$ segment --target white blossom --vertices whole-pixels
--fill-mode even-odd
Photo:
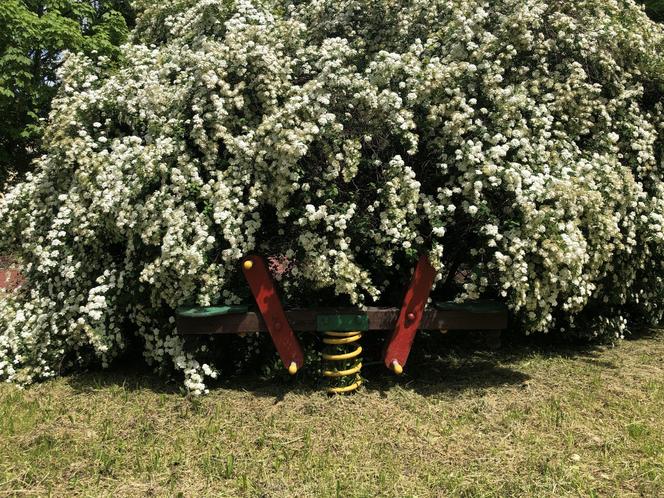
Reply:
[[[500,297],[526,331],[573,330],[622,336],[635,318],[655,324],[663,316],[664,185],[662,181],[664,34],[631,0],[364,1],[186,0],[177,3],[142,0],[143,13],[119,64],[69,53],[60,72],[63,84],[53,106],[45,137],[46,154],[37,161],[35,172],[0,197],[0,249],[19,250],[28,282],[19,293],[0,301],[0,378],[26,384],[93,361],[106,365],[126,348],[131,334],[140,337],[146,360],[158,370],[170,366],[183,372],[187,389],[199,395],[207,391],[205,381],[219,374],[206,353],[215,349],[203,339],[193,344],[176,335],[173,312],[180,305],[238,304],[246,294],[239,263],[244,254],[284,255],[290,266],[278,279],[284,297],[294,303],[315,299],[321,289],[355,305],[388,304],[382,291],[408,280],[418,254],[429,253],[442,286],[451,268],[463,268],[466,279],[458,285],[456,298]]]

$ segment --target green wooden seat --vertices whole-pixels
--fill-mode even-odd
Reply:
[[[356,314],[321,314],[316,316],[316,330],[320,332],[331,331],[337,331],[341,332],[348,331],[367,331],[369,328],[369,321],[367,313],[358,313]]]
[[[200,317],[211,317],[232,314],[247,313],[250,308],[246,305],[234,305],[230,306],[220,306],[198,307],[181,307],[176,310],[176,314],[181,317],[195,318]]]

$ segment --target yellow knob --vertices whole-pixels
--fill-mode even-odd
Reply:
[[[400,375],[403,373],[403,368],[399,363],[397,360],[393,360],[392,364],[392,368],[395,373],[395,374]]]
[[[298,368],[296,363],[292,361],[288,368],[288,371],[290,375],[295,375],[297,372]]]
[[[250,260],[245,260],[243,264],[244,269],[246,270],[250,270],[253,266],[253,262]]]

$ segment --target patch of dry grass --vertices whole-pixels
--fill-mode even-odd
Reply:
[[[663,496],[664,487],[664,334],[624,342],[618,347],[581,351],[519,347],[492,353],[447,354],[441,357],[421,354],[409,363],[407,374],[398,380],[377,366],[367,368],[366,376],[372,380],[363,391],[352,397],[329,397],[305,382],[286,384],[245,377],[226,381],[204,399],[186,400],[177,388],[143,372],[131,371],[84,374],[56,380],[22,391],[7,385],[0,387],[0,496],[447,496]]]

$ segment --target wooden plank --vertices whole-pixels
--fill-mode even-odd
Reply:
[[[423,255],[419,259],[410,284],[406,292],[401,309],[392,334],[386,345],[383,360],[385,365],[389,368],[394,368],[397,373],[401,373],[402,367],[406,364],[416,332],[420,329],[420,325],[436,274],[427,256]]]
[[[501,330],[507,328],[507,311],[477,312],[473,311],[425,309],[420,325],[420,330]],[[254,312],[197,318],[178,316],[176,322],[178,332],[183,335],[236,334],[266,332],[267,328],[261,316]],[[293,331],[316,332],[317,316],[321,314],[349,314],[356,315],[363,312],[355,308],[311,308],[307,309],[295,309],[284,312]],[[368,317],[368,331],[385,331],[394,329],[400,312],[399,308],[368,308],[365,312]]]
[[[286,369],[293,375],[303,366],[304,360],[303,352],[298,340],[293,331],[287,318],[268,269],[263,258],[255,255],[244,258],[242,265],[242,270],[260,311],[263,323],[271,335],[274,344]],[[230,315],[217,315],[222,317]]]

